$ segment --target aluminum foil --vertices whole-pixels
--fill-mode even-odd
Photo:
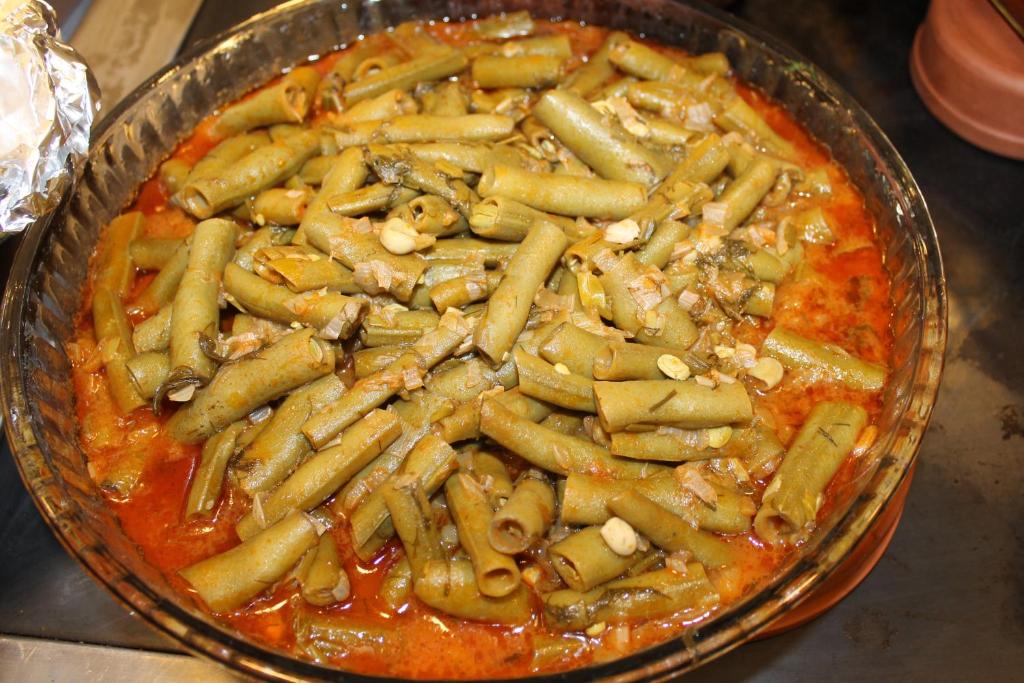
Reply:
[[[74,50],[60,39],[55,12],[48,4],[39,0],[30,0],[12,11],[0,21],[0,238],[23,230],[33,222],[51,213],[72,185],[86,158],[92,122],[99,109],[99,91],[83,60]]]

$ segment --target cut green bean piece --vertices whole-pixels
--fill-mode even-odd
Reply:
[[[824,498],[824,490],[853,448],[868,419],[866,411],[859,406],[841,402],[826,402],[815,405],[786,452],[781,465],[766,489],[754,525],[758,536],[772,544],[795,542],[811,531]]]
[[[778,325],[765,339],[762,346],[762,353],[776,359],[789,369],[797,369],[806,368],[820,373],[829,379],[840,382],[854,389],[866,391],[880,391],[884,385],[886,374],[885,367],[856,358],[837,345],[822,343],[801,336]]]
[[[229,612],[242,606],[284,577],[307,551],[316,545],[318,537],[316,527],[306,514],[296,511],[269,528],[259,533],[232,549],[189,566],[179,572],[214,612]]]
[[[192,401],[177,411],[167,424],[168,432],[177,440],[186,443],[198,443],[259,407],[298,387],[333,371],[335,363],[334,351],[330,345],[314,336],[314,331],[307,329],[288,334],[275,343],[253,354],[221,368],[206,387],[196,391]]]
[[[552,592],[544,596],[545,621],[551,626],[565,630],[582,630],[594,624],[632,619],[653,619],[685,614],[695,619],[720,603],[718,594],[699,563],[688,563],[684,575],[669,569],[658,570],[614,581],[585,593],[569,589]]]
[[[241,454],[233,466],[233,472],[240,488],[250,497],[273,488],[288,476],[303,456],[310,452],[311,446],[301,431],[301,427],[310,416],[341,397],[346,390],[343,382],[335,374],[329,374],[292,392],[276,410],[263,431],[256,438]]]
[[[235,528],[241,538],[246,539],[278,521],[295,509],[310,511],[332,495],[399,436],[401,429],[398,419],[391,413],[376,409],[343,433],[337,445],[319,451],[306,460],[276,488],[268,494],[260,505],[241,519]]]
[[[248,424],[244,421],[236,421],[207,440],[203,445],[199,465],[192,478],[185,508],[185,517],[208,516],[212,514],[216,503],[220,497],[225,472],[230,458],[234,455],[237,439]]]

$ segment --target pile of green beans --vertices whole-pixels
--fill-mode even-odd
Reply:
[[[805,382],[839,383],[853,391],[878,392],[885,385],[886,369],[776,325],[759,349],[742,343],[738,329],[771,320],[775,293],[799,264],[803,247],[768,206],[808,210],[787,190],[801,174],[795,150],[735,92],[725,55],[673,56],[616,32],[581,66],[566,37],[514,14],[478,22],[470,44],[446,46],[417,24],[400,26],[391,40],[372,35],[349,48],[325,73],[304,65],[221,112],[210,130],[220,140],[194,165],[175,157],[164,164],[158,177],[195,228],[181,240],[151,237],[142,213],[125,213],[108,227],[95,262],[91,317],[112,397],[120,413],[176,408],[163,428],[178,442],[202,445],[186,504],[187,518],[211,518],[231,488],[251,503],[235,527],[241,544],[180,571],[199,599],[217,613],[236,610],[282,581],[295,580],[308,607],[295,609],[299,646],[338,651],[387,638],[387,631],[326,621],[314,609],[347,600],[350,588],[342,557],[372,561],[392,537],[404,551],[381,589],[392,609],[414,600],[458,618],[501,624],[526,624],[538,604],[550,629],[576,631],[605,623],[703,614],[719,605],[718,580],[738,559],[727,537],[754,532],[767,543],[796,543],[813,527],[824,490],[868,423],[867,413],[852,402],[818,404],[787,449],[758,408],[758,397],[794,372]],[[145,288],[129,297],[136,270],[155,273]],[[817,210],[815,240],[831,235],[826,216]],[[110,475],[107,486],[127,486],[138,477]]]

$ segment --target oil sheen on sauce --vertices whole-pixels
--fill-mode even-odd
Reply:
[[[184,522],[183,513],[190,477],[198,461],[199,447],[179,444],[162,432],[163,419],[143,410],[118,418],[105,382],[86,301],[71,352],[81,440],[95,478],[117,471],[120,465],[146,463],[130,496],[108,496],[126,534],[139,546],[147,561],[160,569],[183,594],[191,591],[176,573],[179,569],[239,543],[233,527],[249,506],[245,497],[227,485],[213,516],[206,520]],[[374,629],[385,627],[401,635],[367,647],[356,647],[330,659],[330,664],[362,673],[406,677],[459,678],[510,677],[569,669],[591,662],[619,657],[677,634],[686,624],[670,620],[633,624],[626,642],[614,628],[592,638],[579,655],[531,670],[534,641],[548,633],[539,618],[521,627],[499,627],[458,620],[421,605],[416,601],[394,612],[379,595],[382,578],[401,554],[394,540],[370,563],[360,562],[350,550],[344,523],[334,530],[352,585],[352,597],[320,611]],[[867,360],[886,363],[891,347],[889,282],[874,234],[874,223],[860,195],[843,172],[786,112],[753,90],[738,85],[741,95],[784,137],[794,144],[804,169],[826,169],[833,193],[817,200],[836,231],[833,245],[805,245],[805,266],[777,289],[772,322],[740,325],[738,337],[757,346],[776,322],[808,337],[836,343]],[[782,442],[787,443],[816,402],[840,399],[860,403],[877,422],[881,402],[878,396],[833,385],[809,385],[793,381],[788,375],[780,386],[756,400],[773,418]],[[284,581],[276,591],[221,619],[242,634],[286,653],[295,649],[292,614],[302,603],[293,582]],[[787,554],[763,545],[752,533],[729,539],[743,558],[731,581],[722,586],[724,605],[761,586],[783,562]],[[189,232],[193,223],[169,203],[156,178],[142,184],[133,208],[146,214],[146,235],[154,237],[181,237]],[[568,33],[577,56],[593,53],[606,36],[606,30],[565,22],[543,26],[544,31]],[[209,118],[173,154],[192,163],[212,147]],[[826,515],[857,470],[850,457],[830,484],[820,516]],[[438,23],[427,29],[455,45],[468,39],[464,25]],[[152,276],[139,276],[128,300],[142,290]],[[326,70],[339,53],[322,58],[315,66]]]

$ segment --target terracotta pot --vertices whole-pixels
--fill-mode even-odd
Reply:
[[[995,153],[1017,159],[1024,159],[1024,42],[988,2],[980,0],[932,0],[926,20],[918,30],[912,50],[910,63],[913,82],[924,103],[939,120],[969,142]]]

